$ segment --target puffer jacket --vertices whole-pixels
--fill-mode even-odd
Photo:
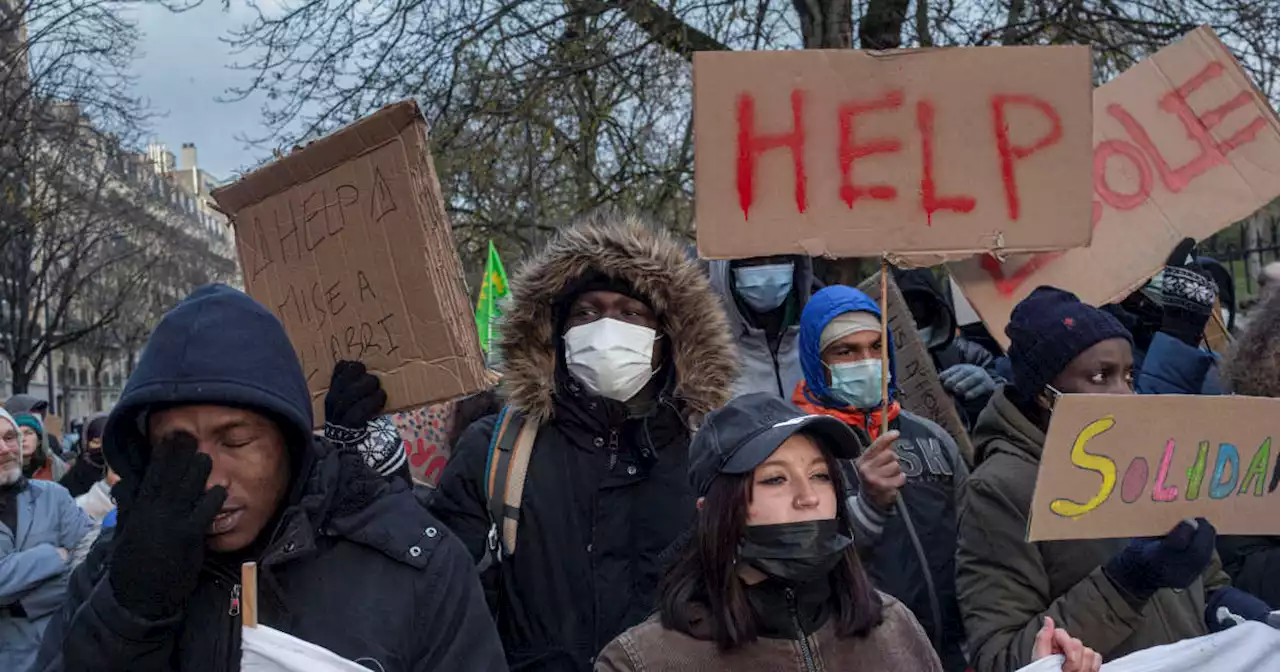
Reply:
[[[962,651],[964,633],[955,590],[955,546],[958,497],[969,472],[952,437],[937,424],[906,411],[899,411],[889,426],[901,434],[893,446],[908,482],[901,491],[901,507],[884,513],[856,495],[851,501],[858,553],[875,586],[904,602],[929,634],[945,670],[953,672],[963,671],[968,663]],[[832,319],[846,312],[863,311],[880,316],[879,306],[861,291],[845,286],[830,286],[813,295],[801,320],[801,359],[805,374],[805,387],[798,391],[799,406],[811,412],[829,414],[848,422],[858,414],[864,418],[858,429],[871,436],[878,436],[877,413],[852,413],[833,397],[827,383],[819,346],[821,332]],[[890,400],[897,396],[896,361],[890,333],[889,354]],[[849,461],[842,466],[853,491],[858,489],[856,470]]]
[[[720,305],[701,270],[670,235],[634,218],[597,215],[560,232],[539,255],[527,262],[513,279],[500,342],[506,369],[500,388],[506,404],[539,425],[520,503],[517,550],[497,567],[496,616],[509,663],[514,670],[589,670],[600,650],[617,635],[646,618],[655,608],[656,587],[664,569],[663,551],[691,525],[696,503],[687,475],[690,429],[704,414],[728,401],[736,370],[734,348]],[[650,304],[659,318],[669,360],[661,367],[668,383],[649,412],[632,415],[624,405],[589,393],[565,372],[556,308],[582,280],[601,274],[624,280]],[[462,539],[478,563],[484,555],[490,528],[484,479],[496,421],[491,417],[471,425],[459,440],[430,505],[433,512]]]
[[[15,500],[18,510],[16,531],[0,523],[0,670],[27,671],[35,660],[45,628],[63,604],[71,571],[69,563],[60,556],[58,549],[75,550],[93,527],[91,522],[61,485],[45,481],[26,480],[21,484]]]
[[[232,405],[272,415],[287,439],[294,474],[271,531],[263,531],[262,550],[227,555],[207,553],[195,588],[180,614],[156,621],[133,614],[117,601],[111,577],[117,536],[130,534],[129,501],[122,502],[117,533],[104,536],[72,576],[66,603],[47,631],[36,670],[77,672],[230,671],[240,669],[239,563],[255,559],[259,568],[259,622],[329,650],[342,657],[384,672],[425,672],[429,670],[505,671],[501,649],[472,561],[456,537],[419,504],[406,484],[381,478],[356,455],[312,435],[311,400],[300,364],[281,325],[272,314],[241,292],[217,284],[199,290],[168,314],[155,330],[108,423],[102,450],[124,484],[142,478],[151,459],[145,438],[138,433],[140,415],[156,405]]]
[[[1218,374],[1219,357],[1208,350],[1191,346],[1163,332],[1157,332],[1153,337],[1149,348],[1139,360],[1135,352],[1137,373],[1135,387],[1140,394],[1166,394],[1219,395],[1223,393]]]
[[[754,324],[744,313],[745,308],[736,297],[731,261],[719,260],[709,262],[709,274],[712,286],[719,296],[737,345],[741,369],[733,388],[733,397],[756,392],[768,392],[787,400],[798,383],[803,379],[798,349],[799,316],[812,293],[814,283],[812,258],[805,256],[792,257],[795,267],[792,293],[787,304],[788,314],[795,316],[771,342],[765,329]]]
[[[737,672],[816,672],[820,670],[861,671],[942,672],[938,660],[920,626],[901,602],[889,596],[882,596],[884,621],[864,638],[840,639],[829,622],[807,637],[812,659],[812,665],[806,663],[800,639],[774,639],[761,637],[753,643],[727,653],[720,651],[710,637],[699,639],[674,630],[665,629],[656,615],[617,638],[601,654],[596,663],[595,672],[683,672],[687,670]]]
[[[1129,542],[1119,539],[1025,542],[1025,535],[1045,434],[1019,411],[1000,388],[980,418],[973,436],[977,465],[969,478],[962,502],[958,548],[957,586],[974,667],[980,672],[1010,672],[1031,663],[1034,638],[1046,615],[1108,661],[1138,650],[1208,634],[1204,618],[1207,594],[1230,583],[1216,555],[1207,570],[1186,590],[1159,590],[1140,610],[1131,605],[1100,568]]]

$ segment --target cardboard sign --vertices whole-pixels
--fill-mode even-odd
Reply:
[[[844,257],[879,256],[883,253],[967,253],[997,249],[1025,251],[1054,250],[1089,244],[1089,218],[1092,61],[1087,46],[897,50],[885,52],[832,51],[701,52],[694,55],[695,186],[698,245],[702,257],[721,259],[783,254]]]
[[[435,487],[450,457],[451,451],[448,438],[454,410],[453,403],[442,403],[392,414],[391,419],[400,434],[412,477],[416,482]]]
[[[62,421],[59,416],[51,414],[47,414],[42,423],[46,434],[62,439],[63,433]]]
[[[1276,491],[1280,481],[1280,444],[1272,448],[1276,417],[1280,417],[1280,399],[1225,396],[1065,395],[1057,402],[1042,457],[1032,506],[1028,537],[1029,541],[1154,536],[1163,535],[1185,518],[1205,517],[1223,535],[1280,535],[1280,518],[1274,515],[1280,498]]]
[[[427,128],[415,103],[406,102],[391,106],[256,171],[232,185],[213,192],[220,207],[232,216],[247,292],[281,318],[299,357],[308,381],[318,422],[334,364],[340,360],[361,360],[378,375],[388,396],[387,411],[419,406],[472,393],[485,387],[483,361],[461,270],[427,144]]]
[[[1095,228],[1091,247],[1059,253],[1014,256],[1002,264],[990,256],[952,264],[952,272],[994,336],[1007,348],[1004,330],[1014,306],[1042,284],[1074,291],[1086,303],[1100,305],[1122,299],[1160,270],[1177,243],[1187,236],[1201,241],[1280,196],[1280,120],[1215,34],[1203,26],[1095,91],[1092,214]]]
[[[1214,311],[1206,327],[1204,334],[1204,343],[1211,351],[1220,356],[1225,356],[1229,351],[1233,339],[1226,325],[1223,315],[1221,304],[1217,302],[1214,307]]]
[[[888,306],[886,312],[888,326],[894,345],[898,397],[904,409],[937,423],[954,439],[966,464],[973,465],[973,448],[964,425],[956,409],[952,398],[941,385],[933,360],[919,334],[904,297],[891,275],[888,290]],[[859,289],[878,302],[880,295],[880,273],[859,284]]]

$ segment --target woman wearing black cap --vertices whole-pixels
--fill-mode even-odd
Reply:
[[[752,670],[887,670],[940,671],[942,667],[932,646],[910,611],[894,598],[874,591],[853,549],[844,485],[836,461],[856,455],[859,440],[844,423],[828,416],[806,414],[768,393],[742,396],[709,416],[690,447],[690,478],[697,495],[698,514],[693,536],[660,585],[659,613],[615,639],[597,658],[596,671],[717,669]],[[1065,651],[1070,661],[1064,670],[1098,670],[1100,659],[1066,634],[1049,626],[1042,635],[1043,655]]]

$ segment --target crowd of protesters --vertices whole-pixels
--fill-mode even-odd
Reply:
[[[976,450],[969,463],[943,428],[901,407],[892,338],[883,338],[881,306],[856,288],[818,283],[811,259],[793,255],[700,264],[672,234],[636,216],[601,211],[563,229],[516,273],[501,325],[499,385],[456,405],[449,461],[435,488],[413,481],[378,378],[357,362],[337,362],[319,423],[299,364],[280,321],[247,295],[225,286],[202,287],[175,307],[155,329],[115,409],[84,424],[70,468],[50,448],[43,403],[21,394],[0,410],[0,670],[239,670],[241,563],[257,562],[260,621],[373,670],[898,670],[1006,672],[1059,653],[1068,672],[1098,670],[1102,661],[1268,617],[1279,604],[1280,538],[1217,537],[1211,520],[1186,521],[1155,539],[1026,542],[1033,486],[1050,419],[1061,394],[1280,394],[1280,292],[1268,289],[1225,362],[1200,345],[1221,285],[1187,240],[1153,281],[1119,304],[1094,308],[1062,289],[1039,287],[1012,312],[1005,354],[960,334],[951,298],[931,270],[894,271],[913,319]]]

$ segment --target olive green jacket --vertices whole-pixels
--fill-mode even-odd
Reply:
[[[1230,583],[1216,554],[1203,575],[1186,590],[1159,590],[1150,601],[1134,604],[1103,572],[1101,567],[1129,542],[1124,539],[1036,542],[1025,542],[1031,503],[1045,434],[1019,411],[1000,388],[980,416],[973,433],[976,466],[967,483],[960,510],[957,556],[957,588],[973,666],[977,672],[1010,672],[1031,663],[1033,641],[1046,615],[1109,661],[1134,651],[1208,634],[1204,618],[1207,594]]]

